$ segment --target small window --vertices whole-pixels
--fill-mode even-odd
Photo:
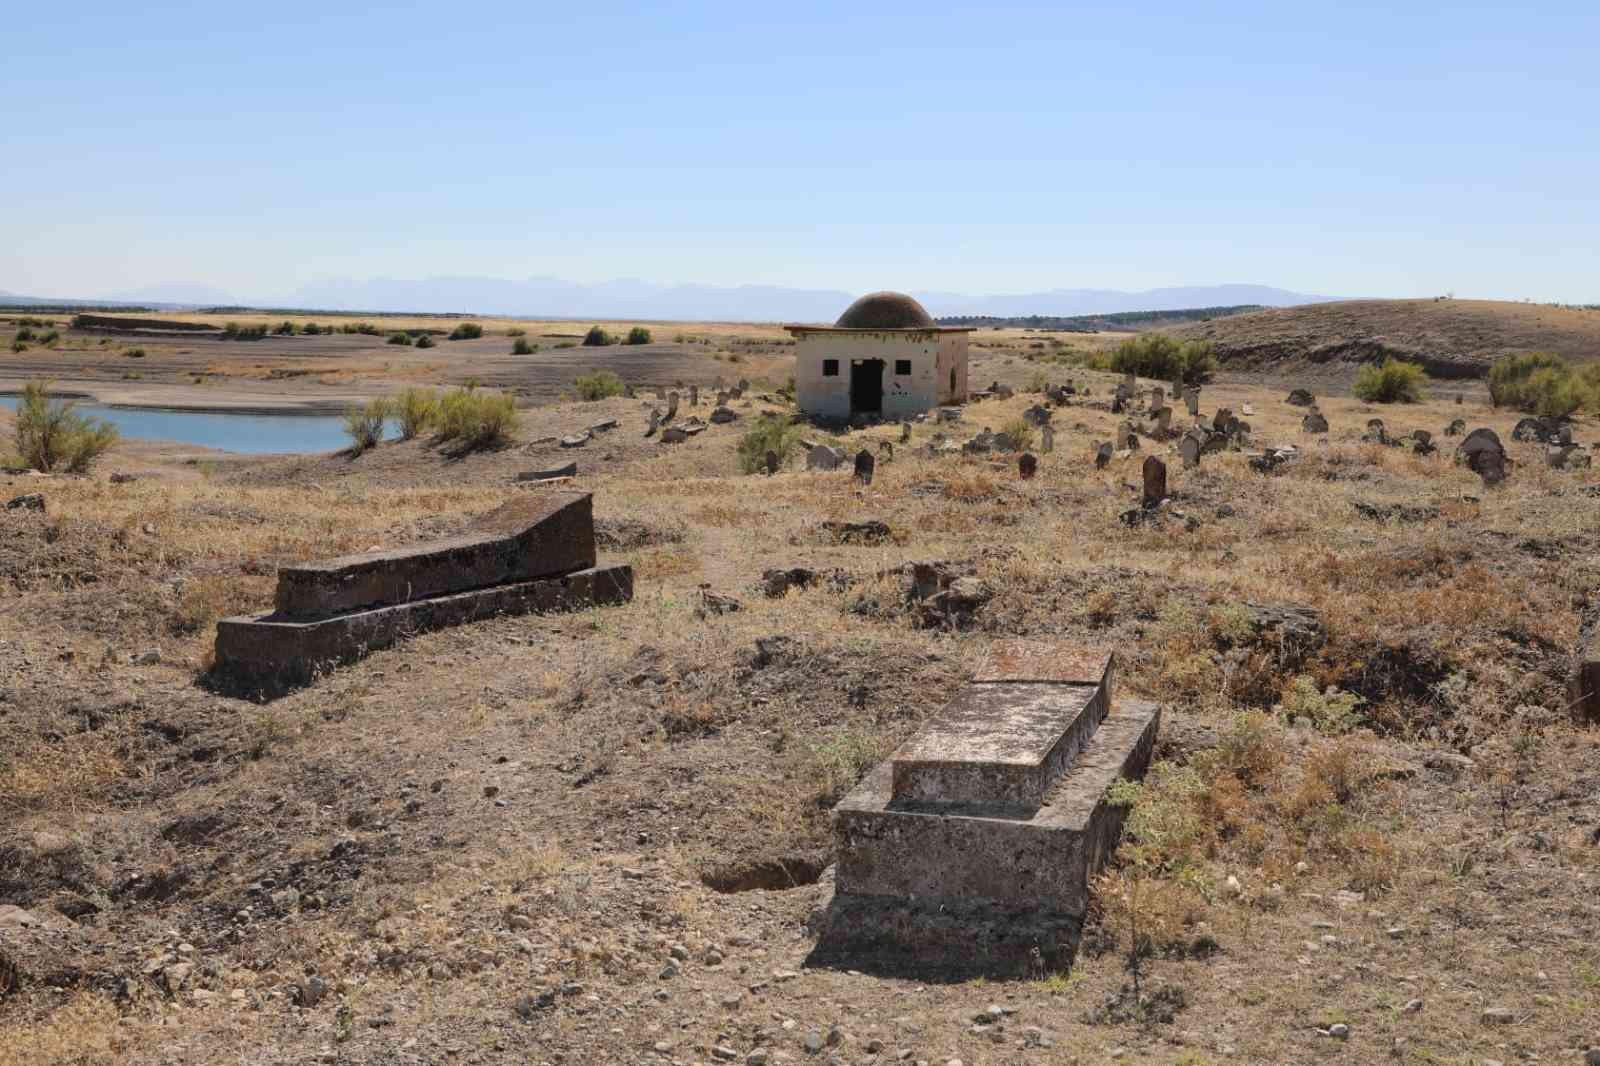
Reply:
[[[898,376],[907,376],[911,374],[911,360],[907,359],[896,359],[894,373]]]
[[[838,376],[839,372],[839,359],[824,359],[822,367],[823,376],[828,377]]]

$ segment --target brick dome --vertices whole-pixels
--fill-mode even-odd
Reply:
[[[936,323],[923,307],[913,297],[900,293],[884,291],[864,295],[849,306],[835,323],[835,328],[868,330],[925,329],[936,328]]]

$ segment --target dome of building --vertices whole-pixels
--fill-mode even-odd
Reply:
[[[835,328],[873,330],[910,329],[929,329],[937,327],[935,321],[916,300],[902,293],[883,291],[862,296],[849,306],[835,323]]]

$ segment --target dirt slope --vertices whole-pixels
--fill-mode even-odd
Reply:
[[[1478,377],[1499,357],[1513,352],[1546,351],[1581,360],[1600,359],[1600,310],[1495,301],[1443,300],[1357,300],[1267,310],[1185,326],[1171,331],[1180,337],[1211,340],[1223,362],[1234,369],[1286,369],[1296,364],[1362,363],[1393,355],[1422,363],[1436,377]]]

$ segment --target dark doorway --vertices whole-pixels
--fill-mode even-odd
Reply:
[[[866,413],[882,413],[883,381],[885,364],[882,359],[852,360],[850,394],[852,415]]]

